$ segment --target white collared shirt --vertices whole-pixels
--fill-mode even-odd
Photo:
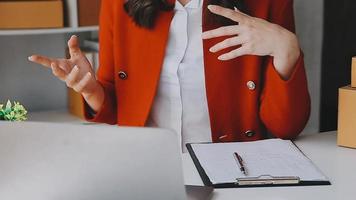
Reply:
[[[183,153],[186,149],[185,144],[191,142],[211,142],[211,133],[205,86],[205,80],[203,54],[202,33],[202,6],[203,0],[192,0],[184,6],[180,2],[176,1],[175,8],[175,13],[170,26],[169,37],[157,92],[150,115],[148,125],[171,129],[178,133]]]

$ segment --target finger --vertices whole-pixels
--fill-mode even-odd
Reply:
[[[65,81],[68,87],[73,88],[76,83],[76,82],[78,78],[79,73],[79,69],[78,66],[74,66],[72,70],[67,76]]]
[[[243,23],[246,19],[247,16],[242,14],[242,13],[228,8],[220,7],[222,6],[213,5],[209,5],[208,8],[212,13],[219,15],[232,20],[236,22]]]
[[[250,17],[250,16],[242,12],[236,7],[234,7],[234,11],[237,12],[242,15],[246,17]]]
[[[235,46],[243,44],[244,41],[242,37],[240,36],[235,37],[229,38],[215,45],[209,49],[209,51],[214,53],[219,51],[223,49]]]
[[[230,26],[225,26],[215,29],[203,32],[202,37],[202,39],[209,39],[224,36],[228,36],[240,34],[241,30],[241,28],[237,25],[232,25]]]
[[[32,62],[34,62],[38,64],[40,64],[47,67],[51,67],[51,63],[55,60],[52,58],[51,58],[39,55],[33,55],[29,57],[28,56],[28,60]]]
[[[81,51],[79,45],[78,37],[76,35],[72,35],[69,41],[68,40],[68,44],[69,52],[71,57],[77,57],[81,55]]]
[[[65,72],[66,72],[66,74],[70,73],[73,67],[71,66],[70,65],[67,61],[63,60],[60,60],[57,65]]]
[[[91,73],[89,71],[83,78],[83,79],[78,82],[73,88],[76,92],[81,93],[82,93],[84,89],[88,84],[92,77]]]
[[[61,80],[64,81],[67,74],[68,73],[66,73],[54,62],[52,63],[51,64],[52,73]]]
[[[249,54],[248,53],[247,48],[246,48],[243,46],[239,48],[222,55],[218,57],[218,59],[224,61],[233,59],[241,56]]]

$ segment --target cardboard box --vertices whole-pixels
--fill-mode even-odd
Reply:
[[[68,107],[69,113],[80,118],[81,119],[85,119],[84,113],[84,109],[82,97],[79,93],[75,92],[73,89],[69,88],[68,89]]]
[[[352,88],[351,86],[345,86],[347,87],[340,88],[339,91],[339,98],[338,121],[338,131],[337,144],[340,146],[348,147],[352,148],[356,148],[356,88]]]
[[[351,82],[351,87],[352,87],[356,88],[356,57],[353,57],[352,60],[352,67]]]
[[[0,29],[10,29],[43,28],[58,28],[63,27],[63,4],[61,0],[40,0],[34,1],[24,0],[20,1],[0,0]]]
[[[79,26],[91,26],[98,25],[99,23],[99,14],[100,10],[101,0],[78,0],[78,14]]]

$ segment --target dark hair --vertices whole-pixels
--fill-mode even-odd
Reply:
[[[153,28],[155,24],[156,19],[159,13],[160,12],[171,11],[174,7],[174,5],[168,3],[167,0],[127,0],[125,4],[124,3],[124,8],[127,13],[137,25],[142,27],[149,28]],[[245,10],[244,0],[207,0],[210,2],[207,4],[218,5],[232,9],[235,7],[242,11],[246,11]],[[205,12],[206,8],[205,7],[203,12],[207,15],[209,22],[213,23],[217,23],[223,25],[229,25],[235,23],[230,20],[220,16],[215,15],[210,12]]]

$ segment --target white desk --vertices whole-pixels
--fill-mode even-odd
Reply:
[[[307,200],[311,199],[316,200],[341,200],[356,199],[356,149],[349,149],[336,146],[336,132],[323,133],[312,135],[306,135],[300,136],[296,142],[298,146],[324,173],[330,180],[332,184],[331,186],[282,187],[250,188],[216,189],[211,196],[211,200],[235,200],[239,199],[246,200],[254,200],[258,199],[269,200]],[[189,155],[183,154],[183,163],[185,184],[190,185],[202,185],[201,179]],[[73,122],[73,118],[64,112],[46,112],[42,113],[32,113],[32,121],[50,121]],[[84,122],[77,119],[76,123]]]
[[[86,123],[86,122],[79,118],[70,114],[69,114],[67,110],[51,110],[49,111],[45,111],[29,112],[28,115],[28,121],[50,122],[59,123],[73,123],[75,124]]]
[[[211,199],[216,200],[233,200],[240,199],[253,200],[257,199],[270,200],[307,200],[312,199],[319,200],[341,200],[356,199],[356,149],[351,149],[339,147],[336,144],[336,132],[329,132],[318,134],[301,136],[296,142],[297,146],[319,167],[330,180],[332,184],[331,186],[279,187],[253,188],[216,189],[213,192]],[[186,184],[202,184],[200,177],[189,155],[185,154],[183,157],[183,164]]]

